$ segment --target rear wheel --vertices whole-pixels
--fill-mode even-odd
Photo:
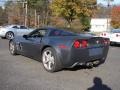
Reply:
[[[43,51],[42,56],[42,63],[45,69],[49,72],[53,72],[57,71],[61,69],[61,63],[57,57],[56,54],[55,50],[51,48],[47,48]]]
[[[17,55],[17,52],[15,44],[12,40],[9,44],[9,50],[12,55]]]
[[[5,39],[9,39],[9,40],[14,38],[14,33],[12,32],[7,32],[5,37],[7,38]]]
[[[1,39],[7,39],[5,37],[1,37]]]
[[[113,46],[116,44],[114,42],[110,42],[110,45]]]

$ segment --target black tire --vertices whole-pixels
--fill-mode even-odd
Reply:
[[[12,55],[17,55],[17,50],[14,42],[12,41],[10,41],[9,44],[9,50]]]
[[[1,39],[6,39],[6,37],[1,37]]]
[[[14,38],[14,33],[10,31],[6,33],[5,38],[9,40],[10,40]]]
[[[110,45],[113,46],[116,44],[114,42],[110,42]]]
[[[47,47],[49,48],[44,49],[42,55],[42,63],[45,70],[52,73],[55,72],[56,72],[62,69],[62,66],[59,58],[57,57],[56,52],[53,48]],[[46,68],[44,60],[44,56],[45,58],[44,54],[48,52],[46,51],[50,51],[52,54],[50,55],[54,57],[54,64],[52,64],[52,68],[50,69]],[[48,61],[46,64],[49,63]],[[50,62],[50,57],[49,60]]]

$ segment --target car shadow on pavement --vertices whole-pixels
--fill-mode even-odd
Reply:
[[[102,78],[96,77],[95,77],[93,81],[94,85],[86,90],[113,90],[111,88],[104,84],[103,83],[101,79]]]
[[[111,45],[109,46],[116,47],[120,47],[120,44],[113,44],[115,45]]]

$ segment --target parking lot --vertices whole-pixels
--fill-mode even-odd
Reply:
[[[8,45],[8,40],[4,40],[0,39],[0,90],[120,90],[120,50],[120,46],[110,46],[110,48],[108,56],[106,62],[98,67],[92,69],[88,69],[77,67],[73,69],[65,69],[61,71],[54,73],[50,73],[46,72],[42,66],[43,65],[39,62],[26,57],[20,55],[16,56],[13,56],[9,54]]]

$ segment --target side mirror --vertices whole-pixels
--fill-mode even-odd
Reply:
[[[28,35],[23,35],[23,37],[27,39],[28,37]]]

